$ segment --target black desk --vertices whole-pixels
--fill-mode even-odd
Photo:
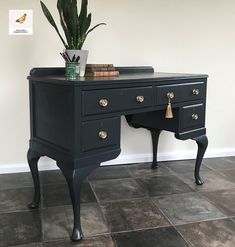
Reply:
[[[129,125],[138,128],[142,127],[151,131],[153,143],[153,161],[152,168],[157,168],[157,149],[160,132],[164,130],[174,132],[176,138],[181,140],[194,139],[198,145],[198,151],[195,168],[195,178],[198,185],[203,183],[199,175],[201,162],[207,147],[207,141],[205,125],[206,91],[207,75],[157,73],[154,73],[152,67],[143,67],[135,68],[119,67],[121,75],[116,78],[84,78],[74,81],[67,81],[64,76],[64,68],[42,68],[32,69],[28,78],[30,87],[30,111],[31,133],[30,146],[27,157],[33,178],[35,190],[33,201],[29,206],[33,208],[38,207],[40,199],[40,189],[37,163],[40,157],[45,155],[57,161],[58,166],[66,178],[70,192],[74,213],[74,227],[71,240],[79,240],[83,237],[80,222],[80,194],[83,181],[91,171],[100,166],[100,163],[116,158],[120,153],[120,117],[125,115]],[[165,115],[168,102],[167,93],[173,93],[172,103],[174,118],[166,120]]]

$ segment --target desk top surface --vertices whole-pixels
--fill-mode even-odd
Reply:
[[[172,81],[172,83],[177,80],[187,80],[191,79],[192,80],[197,79],[202,80],[206,80],[208,76],[204,74],[198,74],[176,73],[153,72],[141,73],[131,73],[121,74],[117,77],[81,77],[75,80],[67,80],[64,74],[64,68],[35,68],[31,70],[30,75],[28,79],[32,81],[41,81],[51,83],[63,84],[83,86],[87,85],[106,84],[110,84],[131,83],[133,82],[138,83],[142,83],[146,82],[146,83],[166,81]],[[55,72],[58,71],[58,73]]]

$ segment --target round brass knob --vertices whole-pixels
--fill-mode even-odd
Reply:
[[[108,135],[106,131],[100,131],[98,135],[99,135],[99,138],[103,140],[107,138],[107,134]]]
[[[99,105],[103,107],[107,107],[108,105],[108,100],[106,99],[100,99],[99,101]]]
[[[144,96],[137,96],[136,99],[137,102],[140,103],[144,102]]]
[[[174,93],[172,92],[168,92],[167,95],[168,99],[173,99],[174,97]]]
[[[199,89],[193,89],[192,93],[194,94],[192,95],[199,95],[200,92]]]
[[[198,114],[192,114],[192,119],[194,120],[198,120],[199,117]]]

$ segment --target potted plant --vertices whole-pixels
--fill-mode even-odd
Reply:
[[[81,0],[81,4],[80,13],[78,14],[77,0],[57,0],[57,8],[59,13],[60,19],[60,23],[62,27],[66,39],[63,38],[50,12],[44,3],[40,0],[42,10],[48,21],[52,25],[56,31],[64,46],[66,50],[62,55],[66,61],[74,62],[79,60],[80,66],[80,76],[84,76],[88,53],[88,50],[82,50],[82,47],[89,33],[99,26],[102,25],[107,25],[104,23],[100,23],[91,28],[90,29],[92,15],[87,13],[88,0]]]

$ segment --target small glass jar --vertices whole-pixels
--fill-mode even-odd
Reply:
[[[80,70],[80,64],[76,62],[66,62],[65,70],[66,74],[66,78],[69,80],[75,80],[79,78]]]

